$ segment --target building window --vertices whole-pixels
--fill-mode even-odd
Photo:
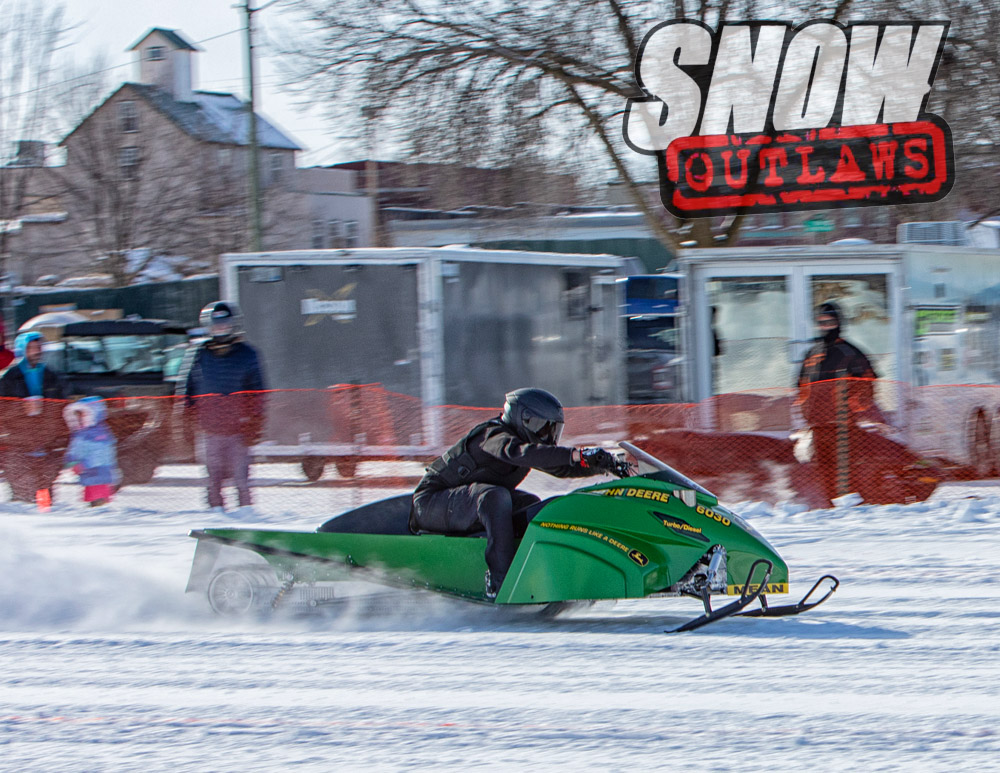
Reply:
[[[312,236],[312,248],[316,249],[320,249],[324,248],[325,232],[325,222],[321,219],[313,219]]]
[[[564,284],[562,292],[564,315],[567,320],[582,320],[587,319],[589,307],[589,276],[585,271],[567,270],[564,273]]]
[[[151,46],[146,48],[146,57],[148,61],[161,61],[165,59],[165,46]]]
[[[858,208],[851,208],[843,211],[843,226],[848,227],[859,227],[863,225],[863,218],[861,210]]]
[[[224,170],[228,170],[232,163],[232,150],[229,148],[220,148],[217,152],[217,165]]]
[[[277,183],[281,180],[283,171],[283,158],[281,153],[277,152],[272,152],[269,156],[269,160],[270,178],[273,183]]]
[[[123,101],[118,104],[118,110],[120,131],[124,133],[133,133],[139,131],[138,122],[138,113],[135,101]]]
[[[340,220],[329,220],[327,229],[330,248],[337,249],[345,247],[344,242],[342,224]]]
[[[358,221],[351,220],[344,223],[344,246],[347,248],[354,248],[359,246],[359,225]]]
[[[122,179],[129,180],[133,180],[138,177],[139,155],[139,149],[136,147],[125,147],[120,149],[119,154],[119,165]]]

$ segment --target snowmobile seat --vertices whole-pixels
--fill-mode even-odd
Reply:
[[[411,535],[408,522],[412,498],[412,494],[404,494],[367,504],[330,519],[317,528],[317,532],[399,535]]]

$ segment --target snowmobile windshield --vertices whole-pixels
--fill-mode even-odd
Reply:
[[[640,474],[655,478],[657,480],[688,488],[718,500],[716,496],[702,486],[660,460],[628,442],[623,441],[618,445],[637,460]]]

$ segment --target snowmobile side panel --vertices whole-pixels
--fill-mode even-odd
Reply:
[[[485,540],[478,538],[426,535],[412,536],[369,534],[263,531],[232,529],[209,529],[196,534],[259,553],[280,572],[290,575],[298,582],[334,581],[347,579],[360,570],[365,570],[384,584],[402,587],[419,587],[468,598],[484,598]]]
[[[711,497],[699,493],[692,506],[654,478],[642,477],[599,484],[564,496],[547,503],[531,522],[496,602],[501,603],[533,603],[606,598],[639,598],[669,589],[694,567],[714,544],[724,545],[728,553],[726,594],[741,595],[752,564],[763,557],[774,566],[764,592],[787,593],[788,566],[764,539]],[[607,508],[614,507],[614,519],[609,521]]]

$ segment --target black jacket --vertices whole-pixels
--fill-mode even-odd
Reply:
[[[806,421],[812,426],[837,423],[848,416],[856,420],[867,413],[878,414],[874,401],[874,384],[877,374],[867,356],[857,347],[838,336],[833,342],[819,341],[808,352],[803,362],[798,381],[799,392],[797,402]],[[871,417],[881,419],[880,414]]]
[[[27,453],[50,452],[65,448],[70,434],[63,418],[64,401],[68,396],[68,389],[65,381],[59,374],[47,367],[43,371],[42,388],[44,401],[37,416],[28,415],[23,399],[29,396],[28,387],[23,373],[18,364],[14,362],[0,378],[0,435],[3,439],[0,444],[6,446],[11,453],[23,455]]]
[[[514,490],[533,468],[557,477],[586,477],[600,472],[572,462],[572,448],[528,443],[520,439],[511,428],[497,419],[475,427],[461,440],[430,465],[415,491],[415,496],[427,491],[436,491],[472,483],[486,483]]]
[[[204,345],[197,353],[187,380],[185,393],[187,405],[196,409],[198,423],[202,431],[213,434],[226,435],[255,435],[263,423],[265,400],[261,393],[265,386],[260,363],[255,349],[244,342],[236,342],[222,353],[215,353],[209,345]]]
[[[7,370],[0,379],[0,397],[26,398],[30,395],[24,374],[16,361]],[[62,376],[47,366],[43,370],[43,392],[42,397],[48,399],[67,399],[69,395],[68,387]]]

